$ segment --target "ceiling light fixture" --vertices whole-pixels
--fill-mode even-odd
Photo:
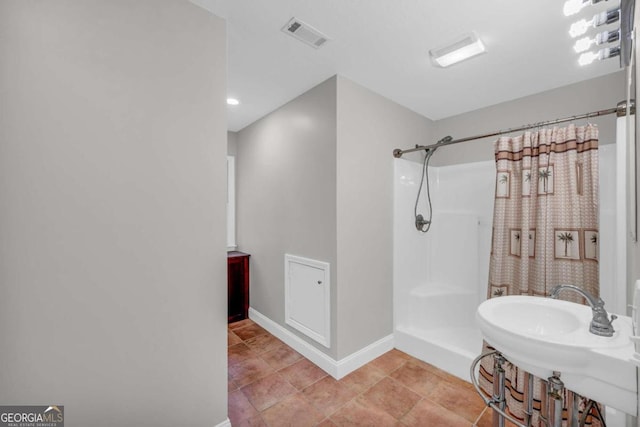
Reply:
[[[620,0],[619,7],[595,14],[590,20],[582,19],[572,24],[569,31],[570,37],[575,38],[583,35],[593,28],[620,22],[619,27],[601,32],[594,36],[588,35],[577,40],[573,47],[576,53],[581,53],[577,63],[582,66],[589,65],[597,59],[602,60],[614,57],[620,57],[620,68],[631,65],[632,54],[635,0]],[[609,0],[567,0],[564,4],[563,13],[568,16],[579,12],[586,6]],[[618,41],[620,45],[601,49],[597,51],[589,51],[593,45],[601,45]]]
[[[463,36],[455,42],[440,48],[430,50],[429,53],[433,62],[439,66],[444,68],[486,52],[486,49],[483,43],[475,33],[470,33]]]
[[[228,105],[235,106],[239,105],[239,100],[234,98],[227,98],[227,101],[226,101]]]
[[[568,0],[564,3],[563,12],[565,16],[570,16],[579,13],[585,6],[596,4],[604,0]]]
[[[593,44],[599,45],[607,43],[611,43],[620,40],[620,30],[618,29],[613,31],[605,31],[597,34],[594,38],[586,37],[577,40],[574,46],[574,50],[578,53],[584,52],[590,49]]]
[[[614,57],[619,56],[621,52],[620,46],[614,46],[616,47],[602,49],[597,52],[588,52],[584,53],[579,57],[578,61],[579,65],[583,66],[588,65],[592,63],[597,59],[602,60]]]
[[[572,24],[570,28],[569,33],[572,38],[575,38],[584,34],[588,31],[590,27],[597,27],[603,25],[614,23],[620,19],[620,9],[613,9],[606,11],[602,12],[593,16],[591,20],[582,19]]]

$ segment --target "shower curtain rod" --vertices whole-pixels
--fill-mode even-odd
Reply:
[[[403,150],[399,149],[392,150],[394,158],[400,158],[403,154],[417,151],[433,149],[440,147],[484,138],[497,136],[509,133],[516,132],[533,128],[555,124],[588,118],[603,116],[616,113],[618,117],[626,116],[627,108],[627,101],[623,100],[618,103],[616,107],[564,118],[541,122],[489,133],[456,139],[449,137],[444,138],[436,144],[417,146],[413,148]],[[631,100],[631,114],[635,114],[635,100]]]

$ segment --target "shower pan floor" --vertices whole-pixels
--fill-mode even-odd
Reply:
[[[396,329],[395,338],[395,344],[396,348],[439,368],[466,381],[470,381],[469,371],[472,361],[482,352],[482,336],[480,330],[476,327],[446,327],[426,329],[400,326]]]

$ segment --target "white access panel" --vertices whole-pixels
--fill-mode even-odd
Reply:
[[[285,253],[285,323],[291,326],[328,348],[330,347],[330,267],[329,263],[319,261],[291,255]]]

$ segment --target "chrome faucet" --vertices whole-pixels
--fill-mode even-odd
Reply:
[[[553,299],[557,299],[560,292],[564,290],[571,290],[583,296],[592,308],[593,317],[589,329],[591,333],[601,336],[610,337],[615,333],[612,323],[618,316],[612,314],[610,320],[608,314],[604,307],[604,301],[600,298],[596,298],[586,291],[574,285],[560,285],[553,288],[550,293],[549,297]]]

